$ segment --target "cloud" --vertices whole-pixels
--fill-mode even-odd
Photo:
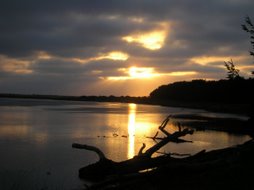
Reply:
[[[77,0],[73,1],[65,0],[58,1],[18,0],[2,0],[0,8],[0,21],[1,25],[0,36],[0,87],[6,91],[15,92],[66,94],[98,94],[146,95],[160,84],[181,80],[190,80],[194,78],[219,79],[225,77],[224,62],[232,58],[236,66],[240,68],[245,76],[249,76],[253,63],[247,52],[251,49],[248,36],[240,29],[244,21],[244,16],[248,14],[252,18],[254,18],[253,10],[254,2],[250,0],[233,0],[229,1],[223,0],[205,1],[195,0],[191,1],[185,0],[174,0],[170,1],[164,0],[130,0],[126,1],[112,0],[105,1],[101,0]],[[128,79],[126,80],[106,80],[111,77],[113,79]],[[135,72],[130,73],[130,68],[136,68]],[[119,87],[125,89],[119,91]]]
[[[155,30],[143,33],[132,34],[127,36],[122,37],[122,41],[123,40],[129,43],[135,43],[142,46],[143,47],[150,50],[157,50],[162,48],[165,42],[166,37],[168,32],[168,24],[166,23],[160,23],[159,28],[158,28]]]
[[[28,60],[24,60],[20,59],[10,58],[6,56],[2,55],[0,55],[0,70],[3,72],[11,73],[22,74],[29,74],[33,72],[29,67],[33,64],[33,62]]]

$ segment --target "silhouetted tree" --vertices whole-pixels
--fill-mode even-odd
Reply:
[[[246,16],[245,20],[245,24],[242,25],[242,29],[251,35],[250,36],[251,41],[250,41],[252,45],[252,49],[253,49],[251,52],[250,50],[250,55],[253,56],[254,56],[254,30],[254,26],[250,18],[248,17],[250,16]],[[254,71],[252,71],[252,74],[254,74]]]
[[[245,19],[245,24],[242,25],[243,30],[249,33],[250,34],[251,42],[253,50],[254,50],[254,40],[253,42],[254,36],[254,25],[252,23],[250,18],[249,17],[248,15]],[[254,56],[254,52],[252,51],[250,51],[250,55]]]
[[[234,64],[232,58],[230,61],[224,62],[225,64],[225,66],[228,72],[228,74],[227,78],[231,80],[242,78],[241,76],[240,78],[239,72],[238,68],[237,70]]]
[[[254,26],[249,16],[246,16],[245,19],[245,24],[242,25],[242,29],[248,33],[250,34],[250,41],[252,45],[252,51],[250,51],[250,55],[253,56],[254,56]],[[250,126],[253,126],[254,122],[254,113],[253,106],[254,108],[253,98],[252,101],[250,103],[249,114],[250,118],[249,120]],[[254,71],[252,71],[253,76],[254,75]]]

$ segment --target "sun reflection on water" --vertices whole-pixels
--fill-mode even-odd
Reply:
[[[136,106],[137,108],[136,104],[131,103],[131,104],[128,105],[128,148],[127,157],[129,158],[133,158],[135,155],[135,132],[136,116]]]

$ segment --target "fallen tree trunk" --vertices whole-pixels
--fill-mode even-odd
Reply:
[[[158,143],[147,149],[144,153],[143,151],[146,145],[144,144],[140,149],[139,153],[131,159],[120,162],[115,162],[105,157],[104,153],[98,148],[93,146],[85,145],[75,143],[71,146],[74,148],[83,149],[95,152],[99,157],[99,161],[93,164],[84,167],[79,170],[79,177],[85,179],[96,180],[100,180],[107,176],[112,175],[119,175],[132,173],[136,173],[142,170],[144,170],[158,167],[163,164],[171,162],[176,162],[177,159],[170,157],[170,153],[166,156],[159,156],[152,159],[152,155],[165,145],[170,142],[178,142],[179,138],[189,134],[193,134],[193,130],[186,129],[182,130],[180,124],[178,130],[171,135],[165,128],[170,119],[169,115],[162,123],[159,127],[160,132],[162,132],[165,136]],[[156,136],[159,135],[157,131]]]
[[[148,190],[157,189],[177,189],[181,190],[189,189],[193,190],[200,189],[206,189],[213,190],[219,187],[223,189],[252,189],[253,187],[252,179],[254,174],[254,141],[250,140],[244,144],[223,149],[215,150],[208,152],[202,151],[196,155],[180,159],[175,159],[175,161],[167,162],[153,170],[142,173],[133,173],[126,175],[114,177],[92,185],[89,189],[97,190],[100,189],[144,189]]]

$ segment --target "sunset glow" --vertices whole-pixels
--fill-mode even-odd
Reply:
[[[127,157],[129,158],[133,158],[135,155],[135,131],[136,125],[135,127],[136,123],[136,106],[137,108],[136,104],[130,103],[128,109],[129,107],[128,114],[128,153]]]
[[[135,43],[142,46],[143,47],[150,50],[156,50],[161,49],[164,44],[165,39],[167,34],[167,32],[162,30],[163,31],[161,31],[157,30],[159,31],[154,31],[147,33],[141,34],[137,34],[126,36],[122,38],[123,40],[129,43]]]
[[[229,57],[219,56],[202,56],[200,57],[195,57],[191,59],[191,61],[197,64],[205,66],[206,65],[210,63],[217,62],[221,62],[223,67],[223,62],[229,60]],[[236,57],[235,59],[237,59]]]
[[[174,76],[183,76],[194,75],[199,74],[197,72],[193,71],[181,71],[177,72],[172,72],[167,75]]]
[[[175,72],[163,73],[156,72],[154,68],[150,67],[136,67],[134,66],[127,69],[125,68],[120,69],[118,70],[122,72],[127,75],[117,76],[111,76],[107,77],[108,80],[112,80],[119,81],[126,80],[141,79],[145,80],[146,79],[150,79],[155,77],[168,76],[178,77],[179,76],[188,76],[195,75],[199,74],[195,71],[179,71]]]
[[[112,51],[114,52],[110,52],[104,55],[98,57],[97,60],[104,59],[118,60],[123,61],[127,60],[129,56],[128,55],[128,54],[118,51]]]
[[[140,68],[136,67],[130,67],[128,71],[130,77],[133,78],[152,78],[154,75],[154,70],[153,68],[149,68],[141,67]]]
[[[1,0],[0,12],[0,162],[0,190],[59,189],[136,189],[198,189],[202,187],[212,189],[220,187],[224,188],[251,189],[254,164],[251,162],[254,150],[253,108],[254,66],[254,0],[205,1],[136,0],[119,1],[91,0],[66,1],[38,0]]]
[[[115,61],[124,61],[128,59],[129,57],[130,56],[126,53],[119,51],[111,51],[113,52],[101,53],[97,55],[99,56],[89,58],[87,59],[77,58],[73,58],[72,60],[81,64],[83,64],[93,61],[97,61],[107,59]]]
[[[116,80],[114,81],[123,80],[140,79],[150,79],[154,77],[159,76],[160,74],[155,72],[154,69],[155,68],[147,67],[138,67],[132,66],[134,67],[126,68],[128,69],[124,68],[119,69],[119,71],[126,75],[120,76],[110,76],[106,78],[109,80]]]

